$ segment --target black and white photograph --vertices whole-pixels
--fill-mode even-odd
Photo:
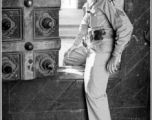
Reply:
[[[0,120],[151,120],[151,110],[151,47],[151,34],[151,4],[151,0],[1,0],[1,88],[1,106]]]

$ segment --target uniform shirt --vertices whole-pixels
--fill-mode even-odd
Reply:
[[[88,30],[88,27],[89,25],[92,30],[104,29],[106,33],[106,35],[113,35],[115,30],[115,32],[116,36],[115,41],[116,39],[115,46],[113,53],[113,56],[116,56],[121,55],[121,54],[125,47],[128,42],[130,41],[132,32],[133,31],[133,27],[129,19],[121,7],[113,2],[109,0],[99,0],[99,1],[95,3],[92,7],[90,11],[90,13],[86,13],[82,20],[79,28],[79,32],[77,36],[74,44],[77,45],[79,45],[80,44],[82,39],[86,34]]]

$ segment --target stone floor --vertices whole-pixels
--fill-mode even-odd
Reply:
[[[65,51],[69,50],[68,49],[73,43],[78,32],[79,26],[79,25],[81,22],[82,16],[83,18],[83,13],[82,9],[61,9],[59,12],[59,35],[61,39],[61,48],[59,54],[59,66],[62,66],[62,62]]]

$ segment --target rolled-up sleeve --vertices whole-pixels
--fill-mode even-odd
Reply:
[[[133,30],[133,27],[129,19],[126,14],[122,8],[113,3],[108,0],[103,0],[103,4],[102,2],[103,7],[102,8],[104,12],[112,26],[115,31],[116,31],[115,46],[113,53],[113,56],[117,56],[122,54],[122,53],[125,48],[126,44],[130,41]]]
[[[75,40],[74,45],[78,46],[78,44],[79,46],[82,41],[82,38],[87,34],[89,22],[89,14],[85,14],[83,18],[79,27],[79,32]]]

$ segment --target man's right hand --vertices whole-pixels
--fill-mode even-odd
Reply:
[[[112,56],[108,62],[107,66],[107,70],[112,74],[119,70],[118,67],[119,63],[120,65],[120,60],[121,56]]]

